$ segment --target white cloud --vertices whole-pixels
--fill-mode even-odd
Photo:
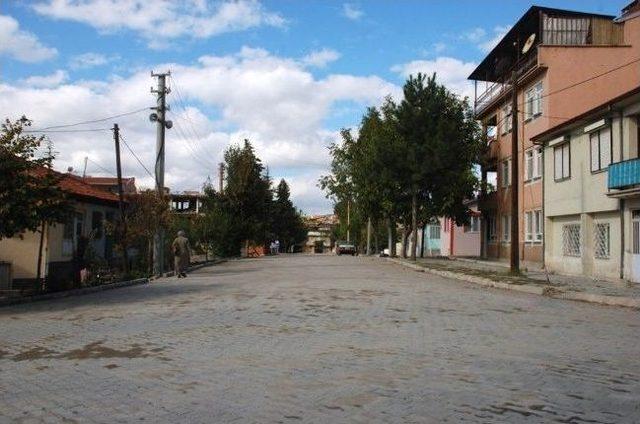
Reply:
[[[337,60],[341,57],[340,53],[334,50],[326,48],[321,49],[323,50],[314,51],[310,53],[302,58],[302,63],[308,66],[313,66],[321,68],[325,67],[329,63]]]
[[[494,34],[491,38],[480,43],[478,46],[483,52],[487,53],[491,51],[501,40],[511,28],[511,25],[507,25],[505,26],[496,26],[493,30]]]
[[[50,88],[58,86],[65,82],[68,78],[68,73],[62,70],[58,70],[53,73],[49,75],[43,76],[32,76],[20,81],[26,86],[37,88]]]
[[[343,4],[342,15],[351,20],[359,20],[363,15],[364,17],[364,12],[357,6],[353,4],[349,3],[345,3]]]
[[[474,43],[478,43],[485,39],[486,35],[486,32],[483,28],[477,27],[463,33],[461,37],[466,40]]]
[[[447,47],[446,43],[438,42],[433,44],[433,49],[435,52],[436,53],[441,53],[448,48]]]
[[[4,15],[0,15],[0,56],[5,55],[23,62],[38,62],[52,58],[57,55],[57,50],[43,45],[34,34],[20,29],[18,21],[10,16]]]
[[[108,57],[103,54],[91,52],[88,52],[83,54],[77,55],[71,58],[69,62],[69,67],[72,69],[84,69],[101,66],[106,64],[110,62],[113,58]]]
[[[386,94],[399,95],[401,88],[378,77],[335,74],[316,79],[299,60],[275,56],[265,50],[245,47],[235,54],[201,57],[195,65],[167,64],[154,64],[153,69],[172,69],[169,119],[174,120],[174,127],[167,131],[166,162],[166,185],[175,190],[199,189],[209,174],[215,181],[216,167],[226,146],[249,138],[266,165],[273,170],[272,175],[287,175],[295,187],[294,202],[302,202],[314,211],[330,211],[331,205],[315,187],[315,176],[327,172],[329,161],[327,146],[337,138],[337,129],[326,123],[332,112],[344,100],[365,106],[380,104]],[[0,116],[14,118],[24,114],[34,120],[34,128],[84,121],[151,106],[155,103],[148,87],[153,84],[147,69],[132,74],[103,81],[87,81],[46,88],[21,85],[0,84]],[[79,170],[86,155],[106,168],[113,170],[114,157],[111,131],[85,133],[49,133],[59,155],[55,165],[57,169],[65,170],[69,165]],[[89,128],[107,128],[117,121],[125,139],[151,171],[155,157],[155,126],[148,121],[149,111],[90,125]],[[142,185],[153,186],[152,181],[126,150],[123,156],[123,168],[126,175],[134,175]],[[89,174],[99,174],[100,170],[89,162]]]
[[[410,62],[393,66],[391,70],[404,77],[411,75],[415,75],[420,72],[429,76],[435,72],[437,81],[445,86],[455,93],[464,96],[473,97],[472,83],[467,78],[472,71],[476,68],[477,64],[470,62],[464,62],[455,58],[442,56],[432,60],[417,60]]]
[[[110,32],[125,29],[137,32],[148,41],[151,47],[158,48],[166,46],[168,41],[181,37],[207,38],[224,33],[239,31],[262,26],[284,27],[286,20],[279,14],[266,10],[258,0],[246,0],[224,1],[212,5],[205,1],[197,0],[174,1],[170,0],[100,0],[47,0],[33,4],[33,9],[40,14],[56,19],[70,20],[83,23],[105,32]]]

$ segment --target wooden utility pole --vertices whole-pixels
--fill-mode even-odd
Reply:
[[[347,242],[350,242],[350,200],[351,199],[347,200]]]
[[[512,102],[511,111],[512,129],[511,158],[512,162],[511,167],[511,222],[510,269],[511,273],[520,273],[519,245],[519,213],[518,209],[519,185],[519,176],[518,165],[519,161],[518,150],[518,101],[517,72],[518,60],[516,60],[512,74]],[[516,49],[518,48],[516,43]]]
[[[124,204],[124,198],[122,176],[121,166],[120,145],[119,128],[118,124],[114,124],[113,128],[115,148],[118,191],[121,227],[120,235],[123,252],[123,266],[125,275],[129,274],[128,249],[126,240],[127,232]]]

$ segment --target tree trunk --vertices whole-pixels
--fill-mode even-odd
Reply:
[[[371,219],[369,216],[367,223],[366,250],[366,254],[367,256],[371,255],[371,230],[372,224]]]
[[[409,239],[409,237],[410,229],[406,227],[406,223],[402,230],[401,252],[401,258],[406,259],[407,257],[407,246]]]
[[[379,254],[380,250],[379,249],[378,230],[374,231],[374,254]]]
[[[391,257],[396,257],[395,240],[393,228],[393,222],[390,216],[387,219],[388,240],[388,244],[389,256]]]
[[[416,261],[417,239],[417,231],[418,227],[417,222],[417,193],[414,189],[412,196],[412,224],[411,247],[411,252],[410,257],[412,261]]]
[[[424,256],[424,246],[425,238],[426,224],[422,226],[421,231],[422,233],[420,251],[420,257],[423,258]]]

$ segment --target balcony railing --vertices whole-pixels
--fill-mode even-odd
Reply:
[[[608,169],[608,189],[620,189],[629,187],[640,184],[640,158],[637,158],[611,164]]]
[[[477,90],[481,89],[481,85],[484,85],[485,89],[481,92],[477,92],[475,103],[475,114],[479,113],[492,103],[495,99],[508,92],[511,88],[511,84],[504,82],[488,82],[484,83],[478,80]],[[517,78],[520,78],[531,69],[537,65],[537,49],[535,49],[530,52],[526,58],[522,59],[517,67]],[[508,81],[511,77],[509,70],[508,75],[504,75],[504,81]]]

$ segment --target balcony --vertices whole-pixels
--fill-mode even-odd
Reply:
[[[614,189],[618,190],[627,189],[640,184],[640,158],[637,158],[611,164],[608,169],[608,190]]]

